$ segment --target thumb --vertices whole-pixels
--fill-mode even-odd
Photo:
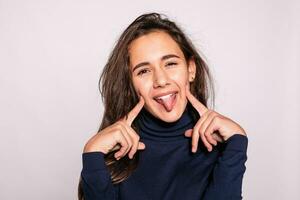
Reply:
[[[223,137],[222,137],[218,134],[214,134],[216,133],[212,134],[212,137],[217,141],[221,143],[225,142],[224,141]]]
[[[185,134],[186,137],[191,137],[192,135],[193,129],[190,129],[186,130],[184,134]]]
[[[140,142],[138,144],[138,149],[141,150],[145,149],[146,147],[144,143]]]

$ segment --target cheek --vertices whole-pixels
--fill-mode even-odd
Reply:
[[[176,83],[177,86],[180,91],[180,99],[182,100],[181,102],[186,100],[186,85],[189,84],[188,75],[187,71],[181,70],[179,74],[178,72],[173,74],[172,77],[173,82]]]
[[[188,75],[186,71],[180,70],[182,71],[177,71],[177,72],[172,74],[172,79],[181,89],[184,88],[185,90],[185,85],[189,82],[188,79]]]
[[[146,99],[148,98],[151,89],[152,83],[150,83],[150,81],[143,79],[145,80],[139,79],[135,80],[134,79],[133,84],[135,89],[137,93]]]

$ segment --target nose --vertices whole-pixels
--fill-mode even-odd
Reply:
[[[154,88],[160,87],[164,87],[169,84],[169,80],[168,75],[164,70],[159,68],[160,69],[155,70],[153,80],[154,78],[153,84]]]

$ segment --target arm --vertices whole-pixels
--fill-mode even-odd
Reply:
[[[203,198],[205,200],[238,200],[242,199],[242,181],[244,173],[246,169],[245,163],[247,159],[247,152],[248,140],[247,136],[239,134],[235,134],[226,141],[221,148],[224,148],[220,155],[214,168],[211,175],[211,181],[209,182]]]
[[[81,173],[82,183],[81,181],[83,191],[84,199],[87,200],[117,200],[117,190],[113,184],[112,185],[111,176],[105,164],[104,157],[104,153],[100,152],[88,152],[82,154],[83,167]]]

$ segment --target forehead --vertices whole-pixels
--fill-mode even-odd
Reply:
[[[144,61],[150,62],[155,61],[159,59],[164,55],[171,54],[175,54],[179,56],[181,58],[183,58],[183,53],[180,48],[179,46],[173,39],[170,35],[162,31],[156,31],[142,36],[132,41],[130,45],[129,46],[129,52],[130,62],[131,66],[132,66],[140,62],[146,62]]]

